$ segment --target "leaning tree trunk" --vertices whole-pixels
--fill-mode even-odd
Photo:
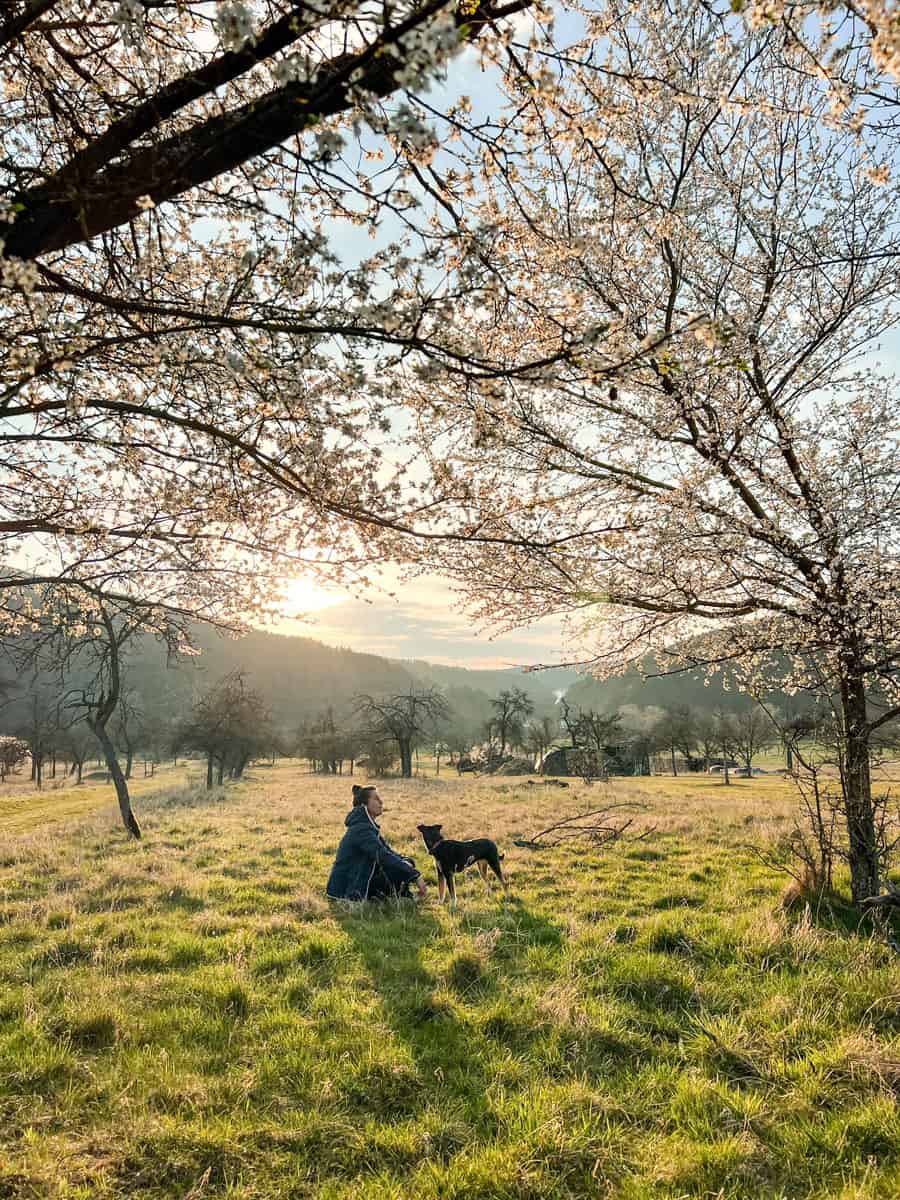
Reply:
[[[94,718],[87,721],[99,742],[104,755],[106,765],[115,787],[120,811],[125,828],[133,837],[140,839],[141,831],[132,810],[127,782],[120,766],[114,745],[107,731],[105,720]]]
[[[855,904],[878,893],[880,889],[877,831],[871,789],[869,731],[865,692],[861,678],[850,678],[841,680],[841,700],[844,725],[844,765],[842,775],[842,786],[848,837],[848,859],[851,876],[851,893]]]
[[[140,839],[141,830],[132,810],[127,782],[123,774],[114,746],[107,729],[108,723],[115,712],[120,700],[119,642],[112,619],[105,608],[101,607],[101,618],[105,627],[109,649],[109,693],[101,692],[100,697],[87,716],[87,724],[99,741],[107,768],[115,786],[121,817],[126,830],[135,838]]]

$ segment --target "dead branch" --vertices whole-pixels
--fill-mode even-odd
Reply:
[[[596,846],[622,839],[633,824],[636,817],[630,816],[624,819],[612,817],[613,812],[630,812],[634,813],[646,811],[646,805],[632,802],[621,802],[567,817],[538,832],[528,839],[517,839],[514,844],[528,848],[554,847],[569,841],[585,840]],[[631,837],[627,840],[634,841],[641,840],[654,831],[654,827]]]

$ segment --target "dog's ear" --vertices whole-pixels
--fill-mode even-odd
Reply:
[[[424,832],[425,827],[421,824],[420,824],[416,826],[416,827],[419,832]]]

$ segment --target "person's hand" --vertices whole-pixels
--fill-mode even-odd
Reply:
[[[427,887],[423,878],[420,876],[414,881],[416,886],[419,898],[424,899],[427,894]]]

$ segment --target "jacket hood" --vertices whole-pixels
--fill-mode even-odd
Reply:
[[[373,821],[364,805],[361,805],[352,809],[347,815],[345,819],[345,827],[352,828],[360,824],[370,823],[377,829],[377,824]]]

